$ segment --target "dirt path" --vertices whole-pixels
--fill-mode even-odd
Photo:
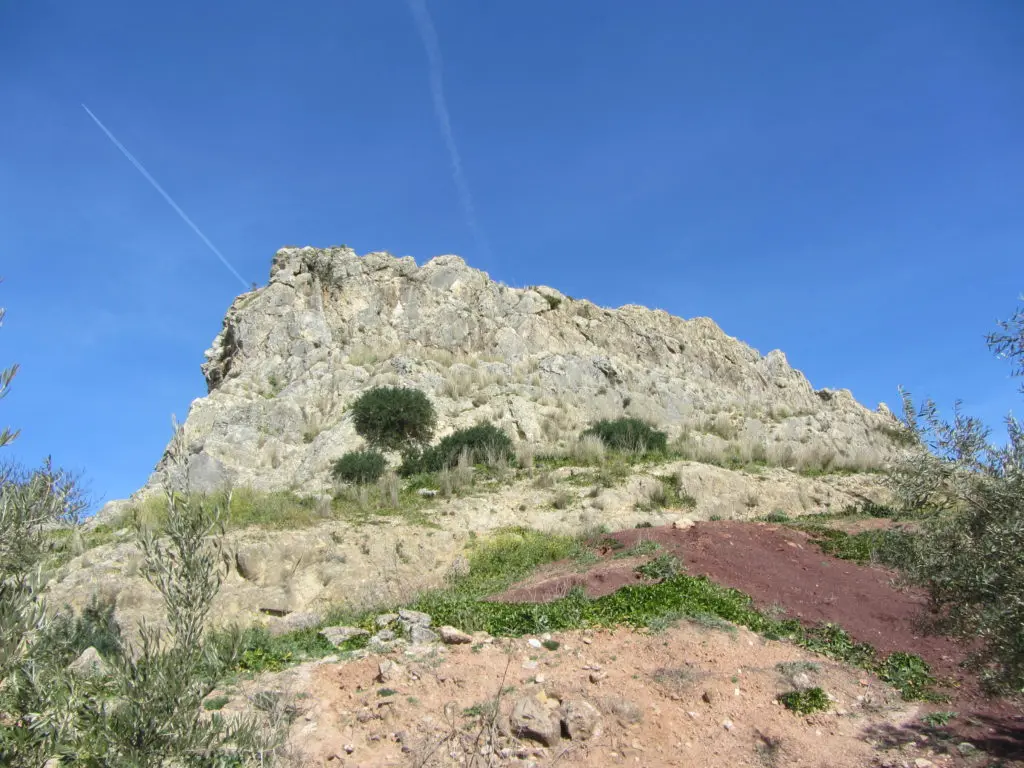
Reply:
[[[870,643],[885,655],[897,650],[914,653],[926,660],[937,677],[950,679],[951,702],[922,708],[926,711],[954,711],[958,713],[949,730],[959,739],[968,739],[992,755],[1024,761],[1024,718],[1018,703],[984,698],[972,677],[961,670],[958,664],[967,656],[967,648],[947,638],[925,635],[916,626],[927,601],[921,592],[896,587],[893,573],[881,568],[861,565],[824,555],[806,534],[780,525],[725,521],[699,523],[685,531],[666,527],[627,530],[611,535],[627,549],[643,541],[656,541],[662,549],[679,557],[691,575],[705,575],[716,582],[748,593],[760,609],[797,618],[808,624],[827,622],[838,624],[857,640]],[[497,598],[512,601],[545,601],[564,595],[572,585],[582,585],[591,597],[610,593],[638,578],[626,561],[607,560],[580,574],[573,563],[556,564]],[[886,737],[897,741],[915,738],[918,734],[906,731],[889,733]]]

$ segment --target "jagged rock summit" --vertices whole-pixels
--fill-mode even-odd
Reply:
[[[346,246],[327,248],[283,248],[274,257],[268,285],[236,298],[202,366],[210,394],[193,402],[183,428],[187,454],[179,464],[165,454],[149,483],[155,487],[171,464],[185,466],[192,489],[209,491],[227,485],[316,492],[329,487],[331,462],[362,443],[353,428],[347,407],[364,390],[375,385],[402,385],[424,389],[437,408],[440,434],[484,419],[502,427],[516,440],[542,448],[565,443],[594,419],[627,415],[646,419],[675,436],[685,435],[704,450],[749,452],[783,466],[803,452],[816,452],[838,465],[881,465],[892,452],[895,421],[883,404],[874,413],[856,402],[848,391],[816,390],[777,350],[764,355],[724,333],[710,318],[683,319],[635,305],[610,310],[546,287],[515,289],[494,281],[456,256],[439,256],[418,267],[413,259],[376,251],[361,257]]]

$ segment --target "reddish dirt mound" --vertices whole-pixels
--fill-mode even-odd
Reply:
[[[897,588],[892,571],[872,566],[863,566],[823,554],[805,533],[777,525],[724,521],[698,523],[686,531],[665,527],[622,531],[611,535],[627,549],[643,541],[656,541],[661,549],[680,558],[691,575],[707,575],[715,582],[748,593],[760,609],[799,619],[806,624],[829,622],[842,626],[855,640],[870,643],[884,655],[899,650],[919,655],[928,662],[937,678],[950,680],[951,702],[929,708],[959,712],[953,728],[956,734],[999,756],[1024,759],[1024,717],[1017,702],[984,698],[972,677],[959,668],[969,649],[948,638],[924,634],[917,628],[927,601],[920,591]],[[629,583],[636,583],[638,577],[622,560],[599,563],[582,574],[573,564],[559,564],[496,598],[512,602],[545,601],[563,596],[572,586],[581,585],[591,597],[608,594]]]

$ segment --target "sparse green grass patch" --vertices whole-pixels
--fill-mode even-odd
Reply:
[[[636,567],[635,572],[649,579],[669,579],[676,575],[682,570],[682,566],[678,558],[672,555],[665,554],[657,557],[648,562]]]
[[[612,558],[617,559],[638,556],[644,556],[653,554],[660,549],[660,544],[652,540],[647,540],[640,542],[629,548],[615,554]]]
[[[48,541],[47,546],[49,555],[44,564],[47,569],[56,569],[62,566],[78,555],[90,549],[115,542],[125,537],[118,535],[115,529],[108,525],[99,525],[92,528],[75,527],[63,527],[54,529],[47,534]]]
[[[238,671],[255,673],[280,671],[287,667],[305,660],[319,658],[339,651],[327,639],[320,635],[318,629],[304,629],[278,636],[271,636],[263,627],[251,627],[245,631],[241,639],[241,653],[237,667]]]
[[[792,691],[781,694],[778,699],[785,707],[796,714],[804,715],[827,710],[830,704],[827,694],[819,687]]]
[[[204,700],[203,705],[204,710],[209,711],[219,711],[230,701],[230,697],[225,695],[219,695]]]
[[[792,676],[801,673],[810,674],[820,672],[820,665],[814,662],[799,660],[790,662],[779,662],[775,667],[777,671],[787,676]]]
[[[316,498],[303,496],[287,491],[263,492],[248,488],[238,488],[231,492],[224,525],[229,531],[257,525],[276,530],[299,528],[318,524],[330,516],[330,508],[320,504]],[[111,525],[111,530],[133,524],[133,514],[142,526],[159,532],[165,528],[167,518],[166,499],[159,494],[144,499]],[[190,494],[190,501],[211,507],[226,503],[228,494],[222,492],[210,494]]]
[[[875,671],[881,679],[901,691],[905,699],[910,700],[918,699],[936,701],[941,700],[945,697],[936,696],[932,690],[935,682],[925,661],[918,656],[902,652],[894,652],[879,663]]]
[[[695,498],[683,490],[679,476],[655,476],[658,484],[649,489],[646,498],[637,504],[637,509],[644,511],[654,511],[666,508],[695,508],[697,503]]]
[[[922,722],[931,727],[943,727],[947,725],[959,715],[954,711],[937,711],[926,714],[921,718]]]
[[[899,529],[877,530],[870,530],[852,534],[825,526],[810,524],[794,525],[808,533],[823,553],[842,559],[854,561],[860,564],[877,563],[896,568],[906,567],[912,561],[914,549],[914,534]]]

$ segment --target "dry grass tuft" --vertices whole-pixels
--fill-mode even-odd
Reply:
[[[385,508],[397,509],[399,506],[399,495],[401,486],[401,482],[397,475],[392,470],[384,474],[378,481],[378,488],[382,504]]]
[[[569,451],[570,457],[584,465],[598,465],[604,462],[606,454],[606,447],[602,440],[596,435],[591,434],[580,437],[572,444]]]
[[[532,470],[534,466],[535,451],[532,445],[528,443],[519,443],[516,447],[516,463],[521,469],[528,470]]]

